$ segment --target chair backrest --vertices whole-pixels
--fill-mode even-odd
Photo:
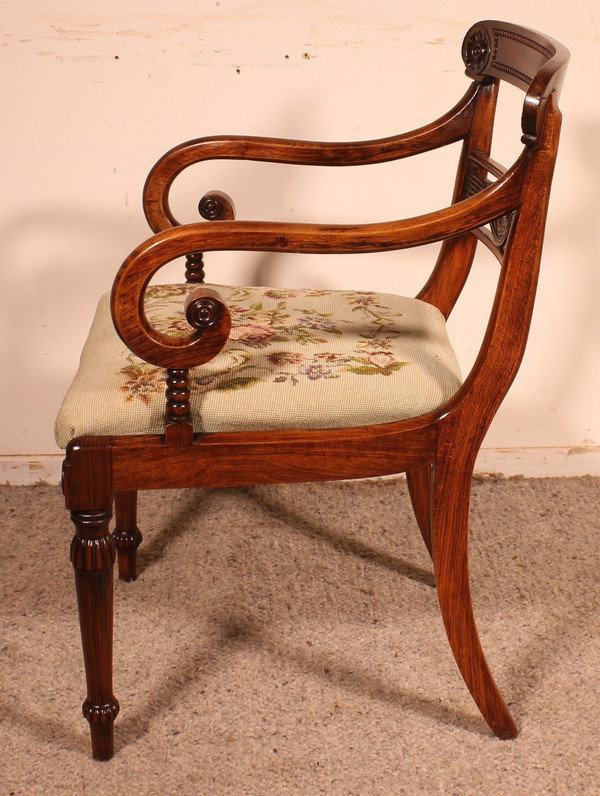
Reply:
[[[464,38],[462,53],[467,75],[473,79],[475,107],[469,132],[465,137],[454,190],[453,203],[459,206],[469,199],[480,199],[482,206],[491,199],[490,192],[501,193],[501,187],[512,185],[513,197],[504,204],[508,209],[481,225],[443,241],[436,266],[418,297],[435,305],[448,317],[453,308],[470,272],[478,240],[483,242],[495,255],[502,266],[492,312],[477,360],[454,402],[468,411],[470,405],[483,418],[491,418],[514,379],[522,359],[529,330],[538,276],[550,189],[556,158],[561,122],[558,99],[570,53],[559,43],[530,29],[495,21],[483,21],[472,26]],[[506,169],[490,157],[496,105],[500,83],[504,80],[526,92],[521,119],[523,151],[512,166]]]

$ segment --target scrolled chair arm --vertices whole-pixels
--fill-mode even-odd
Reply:
[[[138,274],[126,269],[119,272],[115,280],[111,297],[111,310],[114,324],[117,332],[125,344],[140,358],[158,366],[171,369],[184,369],[198,366],[211,360],[221,351],[228,339],[231,327],[231,317],[228,307],[217,291],[202,286],[195,289],[187,298],[184,305],[186,319],[193,331],[181,338],[163,334],[150,325],[144,310],[144,294],[149,280],[140,280]]]
[[[184,337],[170,337],[151,327],[144,311],[144,294],[153,275],[167,263],[192,251],[228,250],[334,254],[375,252],[403,249],[443,240],[477,228],[515,209],[518,203],[525,162],[524,156],[501,178],[478,194],[438,211],[404,220],[364,225],[317,225],[313,224],[230,221],[188,224],[167,229],[144,242],[125,260],[114,280],[111,301],[111,310],[116,331],[128,347],[142,359],[165,368],[187,368],[201,365],[215,357],[227,341],[231,324],[229,311],[224,301],[213,291],[201,287],[191,295],[186,310],[188,320],[195,330]]]
[[[375,164],[411,156],[459,141],[469,133],[474,113],[477,87],[473,85],[455,106],[436,121],[406,133],[376,140],[349,142],[325,142],[243,136],[218,136],[194,139],[174,147],[161,157],[149,173],[143,191],[143,206],[147,221],[155,233],[179,224],[169,207],[169,194],[172,183],[183,170],[196,163],[215,159],[246,160],[295,165],[330,166],[351,166]]]

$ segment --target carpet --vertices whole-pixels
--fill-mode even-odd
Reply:
[[[140,578],[128,584],[115,581],[115,693],[122,706],[115,727],[116,757],[106,764],[91,760],[87,725],[80,712],[85,690],[73,578],[68,552],[72,531],[58,487],[0,487],[2,600],[0,615],[0,794],[152,794],[390,796],[397,794],[598,794],[600,790],[599,714],[600,478],[540,479],[481,477],[473,482],[471,513],[471,566],[476,617],[491,669],[521,731],[516,741],[499,741],[491,735],[461,679],[448,646],[437,607],[431,564],[412,515],[405,480],[395,479],[340,483],[144,493],[140,497]]]

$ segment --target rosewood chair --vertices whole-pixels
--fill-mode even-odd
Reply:
[[[241,137],[202,138],[175,147],[155,164],[144,187],[144,211],[154,234],[127,258],[115,278],[111,296],[102,297],[77,373],[56,423],[57,440],[66,450],[62,486],[76,531],[70,548],[77,590],[87,687],[83,713],[90,724],[93,756],[104,761],[113,755],[113,724],[120,708],[112,689],[113,565],[117,554],[120,578],[136,578],[136,550],[142,538],[136,523],[137,490],[353,479],[405,472],[419,528],[432,558],[440,607],[448,638],[462,676],[491,731],[500,738],[514,738],[518,731],[488,668],[477,633],[470,594],[468,563],[468,513],[472,473],[480,444],[521,363],[530,324],[561,120],[557,103],[569,53],[559,43],[536,32],[503,22],[483,21],[470,28],[461,50],[470,84],[463,98],[439,120],[406,134],[366,142],[328,143]],[[171,183],[187,166],[214,158],[332,166],[373,164],[407,157],[462,141],[452,204],[432,213],[384,223],[342,226],[235,221],[232,202],[220,191],[206,195],[199,205],[204,221],[180,226],[168,206]],[[404,249],[437,241],[443,242],[430,276],[416,299],[378,293],[204,286],[203,252],[221,250],[336,254]],[[496,293],[484,338],[472,371],[462,380],[444,325],[467,279],[478,243],[483,243],[500,262]],[[502,80],[525,91],[521,121],[523,149],[507,170],[490,158],[496,102]],[[169,261],[187,256],[186,284],[149,286],[152,276]],[[114,502],[115,531],[108,530]]]

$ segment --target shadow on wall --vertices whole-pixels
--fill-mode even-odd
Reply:
[[[100,293],[108,289],[125,253],[134,245],[128,234],[127,219],[114,214],[102,216],[98,213],[85,213],[78,209],[66,207],[31,209],[29,214],[0,228],[0,259],[12,266],[6,269],[3,279],[6,308],[3,321],[18,330],[18,350],[4,351],[11,363],[19,352],[32,363],[49,348],[49,335],[66,344],[77,331],[86,308],[94,306]],[[148,236],[143,232],[133,235],[138,240]],[[58,327],[55,336],[52,331],[54,325]]]
[[[110,288],[115,273],[125,253],[132,247],[131,230],[126,217],[90,212],[66,206],[30,208],[28,213],[9,221],[0,228],[0,258],[4,265],[0,334],[4,343],[0,352],[0,366],[5,374],[11,374],[0,389],[3,417],[11,417],[11,424],[6,426],[1,453],[53,453],[52,424],[66,390],[74,374],[99,295]],[[134,229],[134,237],[145,236],[141,230]]]
[[[123,260],[137,245],[151,235],[140,206],[139,221],[132,225],[125,214],[86,213],[72,207],[40,208],[0,227],[0,260],[6,264],[3,280],[0,334],[4,344],[0,351],[0,365],[5,374],[12,374],[0,390],[4,416],[10,416],[32,440],[36,439],[36,424],[41,414],[48,414],[45,425],[49,427],[76,370],[80,353],[88,332],[99,297],[111,288],[113,280]],[[167,277],[183,281],[183,272],[177,262]],[[218,267],[213,267],[211,277],[218,281]],[[261,260],[256,260],[255,273],[262,271]],[[43,445],[33,442],[33,452],[39,452]],[[45,409],[39,405],[40,399],[44,402]]]
[[[126,256],[152,234],[144,219],[141,201],[133,208],[104,212],[104,200],[91,194],[92,186],[81,186],[73,200],[39,203],[32,202],[0,226],[0,257],[4,265],[0,333],[4,344],[0,351],[0,364],[4,373],[12,375],[0,387],[0,401],[4,417],[10,417],[12,422],[5,435],[0,453],[53,453],[52,424],[57,411],[76,370],[82,346],[86,338],[99,296],[111,288],[115,274]],[[191,207],[195,208],[201,195],[214,187],[209,174],[194,182]],[[161,273],[164,282],[171,278],[182,279],[182,268]],[[216,266],[210,276],[215,282],[220,278]],[[140,193],[142,184],[131,185],[131,192]],[[162,154],[159,142],[156,157]],[[187,220],[201,220],[196,216]]]

